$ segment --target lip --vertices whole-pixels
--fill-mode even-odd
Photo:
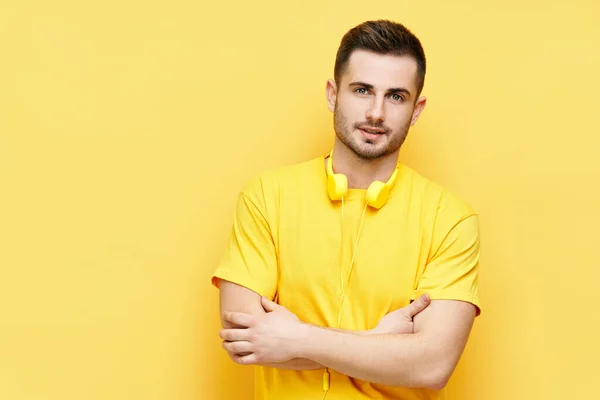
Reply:
[[[360,129],[359,127],[359,129],[363,135],[367,138],[372,140],[377,139],[382,136],[383,136],[384,132],[384,131],[377,129]]]

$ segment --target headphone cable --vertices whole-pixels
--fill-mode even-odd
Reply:
[[[338,312],[338,318],[336,326],[339,329],[341,322],[342,309],[346,288],[349,286],[354,264],[356,252],[362,229],[365,215],[368,204],[366,203],[362,213],[357,236],[352,249],[352,256],[346,286],[344,286],[343,279],[343,247],[344,227],[343,229],[344,221],[344,197],[342,197],[342,210],[341,214],[342,228],[342,232],[341,236],[342,238],[340,270],[340,281],[342,289],[342,294],[340,300]],[[330,388],[330,375],[329,370],[326,366],[323,376],[323,390],[324,392],[321,400],[325,400],[327,394]]]

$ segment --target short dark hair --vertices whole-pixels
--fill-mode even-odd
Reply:
[[[362,49],[385,55],[387,54],[400,56],[407,55],[415,59],[417,66],[417,98],[422,91],[424,84],[426,69],[426,60],[423,48],[418,38],[402,24],[387,20],[378,20],[374,21],[367,21],[349,30],[343,37],[337,52],[334,70],[334,77],[338,84],[351,55],[354,50]]]

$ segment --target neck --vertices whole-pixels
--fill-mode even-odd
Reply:
[[[359,157],[342,143],[336,140],[334,147],[333,164],[332,164],[334,172],[346,175],[348,182],[348,188],[366,189],[373,181],[377,180],[385,182],[390,178],[398,162],[399,151],[390,154],[380,158],[374,159],[363,159]]]

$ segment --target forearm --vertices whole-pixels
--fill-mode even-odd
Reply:
[[[321,369],[325,368],[325,366],[317,362],[307,358],[296,358],[289,361],[281,363],[270,363],[258,364],[268,367],[291,370],[314,370]],[[343,333],[362,336],[371,334],[373,332],[369,330],[363,331],[353,331],[334,328],[320,328],[335,331],[339,333]]]
[[[419,334],[358,335],[307,326],[307,336],[298,344],[300,356],[349,376],[370,382],[393,386],[436,388],[443,384],[444,378],[441,373],[439,351],[434,350],[435,346],[430,345],[424,336]]]

